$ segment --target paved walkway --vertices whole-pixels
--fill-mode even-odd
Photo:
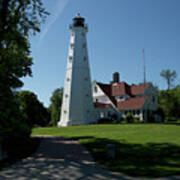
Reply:
[[[139,178],[135,178],[124,176],[110,172],[96,165],[95,164],[91,156],[87,150],[76,141],[71,140],[66,138],[56,137],[44,137],[43,135],[40,146],[35,154],[15,164],[8,168],[4,168],[4,169],[0,171],[0,180],[122,180],[139,180]],[[175,176],[170,178],[158,178],[155,180],[170,180],[168,179],[176,180],[180,180],[180,177]]]

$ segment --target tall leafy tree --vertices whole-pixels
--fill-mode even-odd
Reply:
[[[28,1],[20,0],[0,0],[0,113],[1,121],[9,119],[10,113],[10,109],[15,108],[9,106],[14,105],[13,95],[13,89],[21,87],[23,83],[20,79],[21,77],[29,75],[30,76],[32,75],[31,68],[32,63],[32,59],[30,56],[30,48],[29,37],[31,34],[35,34],[40,31],[40,25],[45,19],[48,14],[43,7],[41,0],[26,0]]]
[[[163,110],[166,120],[173,120],[175,121],[180,120],[180,110],[179,112],[180,106],[180,87],[178,86],[173,89],[167,91],[165,90],[161,90],[159,96],[159,107]]]
[[[50,99],[51,103],[49,107],[49,110],[51,114],[51,118],[50,125],[55,126],[56,126],[58,121],[59,121],[61,108],[63,93],[63,88],[57,88],[57,89],[53,91],[52,97]]]
[[[176,71],[172,70],[174,71],[172,71],[168,69],[167,70],[163,70],[160,74],[166,81],[168,86],[167,90],[168,88],[168,90],[172,87],[173,83],[173,82],[177,76]]]
[[[41,0],[0,0],[0,132],[3,132],[3,136],[7,138],[11,136],[15,137],[14,134],[18,135],[23,138],[27,126],[23,120],[14,93],[14,89],[24,86],[20,78],[28,75],[30,76],[32,75],[31,68],[32,62],[32,58],[30,55],[30,46],[29,37],[36,34],[36,33],[40,32],[40,25],[44,22],[46,17],[48,14],[44,8]],[[9,142],[9,139],[6,139],[6,142]]]
[[[33,92],[27,91],[19,91],[17,95],[17,99],[19,103],[19,105],[21,112],[24,117],[23,118],[27,123],[30,127],[37,126],[45,126],[49,123],[50,117],[50,115],[47,110],[39,100],[38,101],[37,94],[36,96]]]

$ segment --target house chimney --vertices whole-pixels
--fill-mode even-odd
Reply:
[[[119,83],[119,74],[120,73],[117,72],[113,73],[113,83]]]

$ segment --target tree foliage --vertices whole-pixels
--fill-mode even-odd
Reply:
[[[0,70],[1,86],[0,88],[6,91],[6,89],[13,88],[21,87],[23,84],[19,78],[28,75],[33,75],[30,68],[32,64],[32,59],[30,56],[30,44],[28,39],[31,33],[35,34],[40,31],[40,25],[45,19],[47,13],[43,7],[41,0],[29,0],[25,1],[21,0],[0,0],[0,35],[1,33],[0,40]]]
[[[171,120],[175,121],[180,120],[180,86],[178,86],[173,89],[169,90],[161,90],[159,96],[159,108],[163,110],[165,117],[166,120],[169,121],[173,121]]]
[[[20,78],[27,75],[31,76],[32,74],[31,70],[32,60],[30,56],[30,44],[28,39],[31,33],[35,34],[40,31],[40,24],[45,20],[47,13],[43,7],[41,0],[29,0],[25,1],[21,0],[0,0],[0,100],[1,98],[0,105],[0,112],[4,114],[4,115],[0,116],[2,118],[6,114],[8,116],[6,110],[10,109],[9,104],[13,103],[12,99],[13,95],[13,89],[16,88],[21,87],[23,84]]]
[[[167,87],[168,91],[173,85],[173,82],[177,76],[176,71],[172,70],[174,71],[172,71],[168,69],[167,70],[163,70],[160,74],[167,82],[168,88]]]
[[[58,88],[55,90],[54,91],[51,98],[50,99],[51,103],[49,107],[49,110],[51,114],[51,118],[50,125],[55,126],[56,126],[58,121],[59,121],[60,117],[61,105],[62,104],[63,90],[62,88]]]
[[[47,110],[43,105],[38,99],[36,95],[32,92],[28,91],[20,91],[17,95],[17,99],[19,103],[19,108],[20,106],[21,113],[23,116],[23,118],[27,123],[30,127],[37,126],[45,126],[49,123],[50,117],[50,116]]]
[[[12,136],[21,141],[22,137],[26,137],[30,135],[30,130],[28,126],[25,122],[22,115],[18,105],[14,90],[24,85],[20,78],[28,75],[31,76],[32,74],[31,69],[32,61],[32,57],[30,57],[30,44],[29,39],[30,35],[34,35],[40,31],[40,25],[44,22],[46,17],[48,14],[43,7],[43,4],[41,0],[0,0],[0,129],[6,142],[11,142]],[[11,147],[11,144],[6,146]]]

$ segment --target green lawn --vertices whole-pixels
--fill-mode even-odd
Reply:
[[[70,137],[78,140],[87,147],[92,154],[96,161],[111,170],[125,174],[133,176],[144,176],[149,177],[164,176],[171,175],[180,174],[180,125],[156,124],[125,124],[119,125],[113,124],[115,125],[93,125],[85,126],[63,127],[59,128],[55,127],[49,128],[37,128],[33,129],[33,135],[49,135]],[[106,144],[114,144],[115,146],[116,156],[114,160],[108,158]]]

